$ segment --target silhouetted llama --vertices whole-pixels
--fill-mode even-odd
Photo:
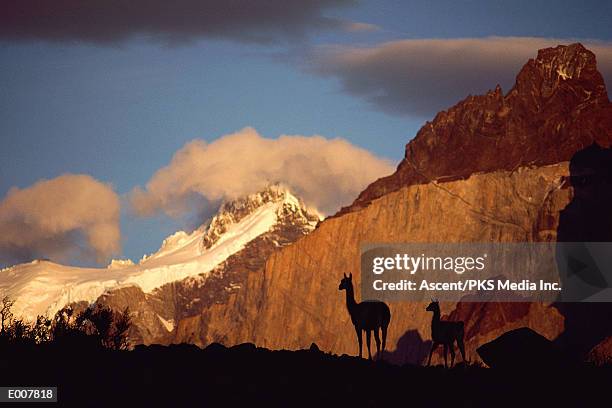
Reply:
[[[359,357],[362,358],[362,331],[366,331],[367,346],[369,359],[372,359],[370,347],[371,339],[371,332],[374,331],[377,350],[377,354],[382,360],[386,344],[387,330],[391,317],[389,308],[385,303],[378,301],[366,301],[359,303],[355,301],[353,284],[352,283],[352,273],[347,278],[346,273],[340,283],[339,290],[346,290],[346,305],[357,335],[359,346]],[[382,353],[380,345],[379,327],[382,332]]]
[[[431,325],[432,337],[432,346],[430,351],[427,365],[430,365],[433,352],[438,345],[442,344],[444,347],[444,363],[446,369],[447,367],[447,352],[450,346],[451,362],[451,367],[453,366],[455,357],[454,342],[456,341],[464,362],[466,361],[464,343],[464,323],[461,321],[442,321],[439,304],[437,300],[432,300],[425,310],[433,312],[433,316]]]

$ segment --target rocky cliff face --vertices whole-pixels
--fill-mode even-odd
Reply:
[[[145,293],[137,286],[128,286],[105,293],[96,301],[118,310],[129,307],[132,314],[133,325],[130,337],[134,344],[165,344],[175,341],[204,345],[210,343],[206,326],[194,327],[188,333],[183,330],[177,334],[176,322],[188,321],[194,316],[200,316],[216,304],[224,304],[233,293],[241,291],[249,273],[255,273],[263,267],[265,261],[272,253],[311,232],[320,220],[320,216],[315,212],[304,207],[302,203],[283,188],[274,186],[257,194],[225,203],[211,220],[202,239],[201,245],[207,250],[224,241],[233,227],[265,206],[277,203],[275,212],[276,222],[269,230],[248,241],[243,249],[229,257],[211,271],[202,274],[166,284],[149,293]],[[172,246],[172,242],[165,242],[162,248]]]
[[[568,161],[576,151],[595,142],[602,146],[608,147],[612,138],[612,109],[601,74],[597,71],[595,55],[580,44],[540,50],[536,58],[528,61],[519,73],[512,89],[504,96],[499,86],[485,95],[470,96],[449,109],[438,113],[433,121],[425,123],[414,139],[407,144],[404,158],[393,175],[378,180],[363,191],[352,205],[341,210],[340,214],[366,206],[372,200],[407,185],[464,178],[472,173],[515,169],[521,166],[538,166]]]
[[[352,272],[356,283],[360,280],[359,247],[360,242],[485,242],[489,241],[526,242],[543,239],[554,239],[559,210],[566,205],[570,197],[569,191],[560,187],[567,170],[566,163],[538,168],[521,168],[514,172],[503,171],[474,175],[465,180],[409,186],[375,200],[368,207],[325,221],[305,238],[272,254],[263,270],[249,274],[240,292],[230,295],[225,303],[212,304],[202,315],[179,321],[174,341],[182,341],[196,328],[206,327],[209,341],[218,341],[231,344],[249,341],[270,348],[304,348],[314,341],[325,351],[355,354],[357,346],[351,322],[345,307],[344,292],[338,292],[338,284],[342,274]],[[475,309],[472,303],[453,312],[466,320],[467,346],[469,354],[473,356],[476,346],[508,329],[526,325],[553,339],[563,330],[563,318],[553,306],[535,304],[484,304]],[[394,361],[420,361],[427,352],[431,317],[425,310],[425,304],[397,303],[391,305],[392,320],[388,340]],[[443,304],[443,314],[455,310],[454,304]],[[355,295],[360,298],[358,285]]]
[[[359,301],[359,245],[365,242],[524,242],[556,240],[560,214],[572,199],[572,190],[563,182],[569,174],[567,162],[575,152],[595,141],[604,147],[612,144],[612,111],[601,75],[596,71],[595,56],[578,44],[539,51],[536,59],[528,62],[521,71],[512,90],[504,96],[499,88],[482,96],[471,96],[427,123],[406,147],[406,156],[393,175],[375,182],[363,192],[352,206],[320,224],[318,228],[306,237],[272,254],[260,270],[246,273],[240,291],[230,294],[221,302],[207,305],[200,314],[180,319],[171,335],[173,342],[189,340],[195,336],[207,343],[215,341],[231,344],[249,341],[270,348],[303,348],[314,342],[327,352],[356,354],[357,344],[345,304],[344,293],[337,290],[342,273],[353,272]],[[469,359],[476,360],[475,348],[505,331],[526,325],[553,340],[565,330],[566,320],[557,307],[544,304],[442,304],[442,313],[466,321],[466,342]],[[425,312],[425,304],[397,303],[391,305],[392,319],[388,338],[389,358],[397,362],[421,362],[429,348],[431,314]]]

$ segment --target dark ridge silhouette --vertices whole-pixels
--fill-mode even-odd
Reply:
[[[346,290],[346,305],[357,335],[359,347],[359,357],[362,358],[362,332],[366,331],[368,358],[372,359],[370,346],[371,340],[371,332],[374,332],[378,357],[383,357],[386,344],[387,330],[391,317],[389,308],[385,303],[377,301],[366,301],[359,303],[355,301],[353,284],[352,283],[352,273],[347,277],[345,273],[339,285],[339,290]],[[379,328],[382,333],[382,354],[381,351],[381,342],[379,334]]]
[[[573,187],[573,197],[570,203],[561,211],[556,239],[560,242],[612,242],[612,148],[603,148],[595,143],[575,153],[570,162],[570,176],[564,187]],[[595,302],[567,303],[558,302],[554,305],[565,318],[564,332],[554,342],[576,359],[582,360],[591,349],[607,337],[612,336],[612,304]],[[595,289],[583,290],[578,295],[584,298],[597,295],[598,290],[603,289],[607,286],[604,275],[597,267],[581,268],[576,265],[569,265],[578,277]],[[567,260],[575,259],[590,264],[590,257],[586,248],[573,244],[571,256]],[[609,275],[611,271],[603,271]]]
[[[450,351],[451,359],[451,368],[454,364],[455,357],[454,344],[456,342],[461,354],[464,363],[466,362],[464,340],[464,323],[461,321],[442,321],[440,308],[438,302],[434,300],[427,306],[426,310],[433,312],[431,327],[432,339],[433,341],[429,355],[427,365],[429,366],[431,362],[431,358],[434,351],[439,345],[443,345],[444,349],[444,365],[447,369],[447,351]]]
[[[508,369],[514,369],[518,370],[528,368],[543,367],[554,368],[568,366],[569,362],[566,357],[558,347],[552,342],[543,336],[531,329],[526,327],[522,327],[505,333],[488,343],[481,345],[477,350],[484,363],[493,368]]]
[[[333,355],[314,350],[273,351],[247,344],[229,348],[215,343],[204,349],[191,345],[157,346],[138,346],[134,351],[118,351],[101,348],[89,349],[63,347],[51,343],[32,347],[13,347],[10,353],[2,354],[1,384],[26,384],[32,386],[57,386],[59,406],[92,407],[127,406],[167,407],[198,406],[265,406],[269,407],[370,406],[490,407],[543,406],[598,406],[609,399],[609,385],[612,381],[612,366],[597,367],[589,365],[581,365],[565,368],[535,370],[515,369],[488,369],[472,365],[453,369],[429,368],[411,365],[397,366],[382,362],[373,362],[355,357]]]
[[[426,359],[431,348],[432,341],[428,340],[423,340],[417,330],[413,329],[407,331],[399,338],[394,351],[383,351],[381,356],[375,356],[375,359],[383,359],[391,364],[400,365],[410,364],[421,365]]]
[[[573,197],[571,202],[561,211],[557,238],[559,242],[608,242],[612,240],[612,214],[610,210],[612,206],[612,148],[604,148],[595,143],[575,153],[569,163],[570,175],[566,185],[573,187]]]

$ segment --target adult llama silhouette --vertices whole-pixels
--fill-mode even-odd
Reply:
[[[461,321],[442,321],[441,316],[440,307],[438,301],[434,300],[427,306],[426,311],[433,312],[431,327],[432,337],[432,346],[430,351],[427,365],[430,365],[433,352],[441,343],[444,347],[444,364],[447,368],[447,353],[450,347],[451,361],[451,367],[453,366],[455,357],[454,346],[455,341],[456,341],[464,363],[466,360],[465,356],[464,337],[464,323]]]
[[[345,274],[339,285],[339,290],[346,290],[346,305],[353,324],[356,331],[359,347],[359,357],[362,357],[362,337],[363,331],[366,331],[368,358],[372,359],[370,346],[371,340],[371,333],[373,330],[379,359],[383,356],[386,344],[387,331],[391,316],[389,308],[385,303],[378,301],[364,301],[358,304],[355,300],[351,273],[348,277]],[[379,328],[382,333],[382,354],[381,351],[381,342],[379,332]]]

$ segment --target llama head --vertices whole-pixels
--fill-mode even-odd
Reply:
[[[352,274],[351,272],[347,278],[347,275],[345,273],[344,276],[339,285],[339,290],[347,290],[350,288],[352,288]]]
[[[431,303],[427,306],[426,311],[438,312],[439,314],[440,310],[439,303],[437,300],[433,299],[432,299]]]

